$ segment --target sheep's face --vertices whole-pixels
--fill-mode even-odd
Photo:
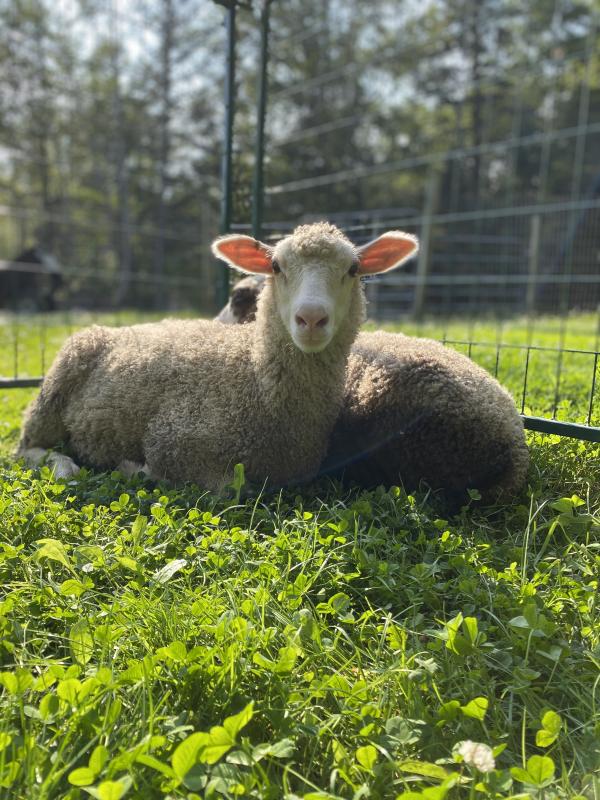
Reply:
[[[354,293],[360,291],[358,283],[358,253],[354,246],[333,226],[307,225],[299,228],[290,236],[278,243],[273,252],[272,260],[274,296],[279,314],[295,345],[305,353],[315,353],[324,350],[334,337],[348,315]]]
[[[272,288],[278,314],[296,346],[305,353],[316,353],[325,349],[334,337],[349,314],[354,294],[360,291],[359,276],[392,270],[417,252],[416,238],[395,230],[358,249],[335,227],[326,223],[299,226],[295,231],[272,248],[247,236],[232,235],[216,240],[212,247],[214,254],[236,268],[252,273],[266,274],[272,276]]]

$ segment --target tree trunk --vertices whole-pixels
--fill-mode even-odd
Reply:
[[[175,17],[173,0],[162,0],[160,78],[160,102],[161,106],[159,134],[158,188],[157,231],[154,266],[155,288],[155,304],[158,309],[164,305],[165,291],[165,245],[167,221],[167,207],[166,196],[171,146],[170,129],[172,110],[172,68],[174,39]]]
[[[474,148],[479,148],[482,143],[482,108],[484,99],[481,84],[481,58],[483,49],[481,39],[482,34],[480,12],[480,0],[471,0],[471,13],[469,19],[470,57],[470,67],[472,90],[471,102],[472,116],[472,143]],[[476,151],[473,158],[472,187],[473,206],[477,203],[480,185],[481,157],[480,153]]]
[[[37,174],[40,184],[41,211],[43,220],[42,224],[38,227],[37,234],[41,246],[52,253],[54,246],[54,224],[50,216],[52,208],[49,167],[49,140],[51,124],[50,117],[52,113],[48,102],[49,80],[46,58],[46,51],[45,32],[42,25],[36,25],[35,32],[35,41],[37,53],[37,80],[41,98],[33,104],[32,111],[34,154],[37,161]]]
[[[125,136],[125,124],[121,91],[121,79],[120,46],[117,36],[114,37],[111,64],[113,73],[114,89],[112,100],[113,104],[114,142],[113,162],[115,167],[115,179],[117,191],[116,248],[119,271],[119,277],[116,301],[118,306],[122,306],[128,301],[132,274],[129,201],[129,182]]]

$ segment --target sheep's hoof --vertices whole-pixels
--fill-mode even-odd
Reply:
[[[80,467],[69,457],[58,453],[51,453],[46,460],[46,464],[52,469],[55,478],[69,478],[75,475],[80,471]]]

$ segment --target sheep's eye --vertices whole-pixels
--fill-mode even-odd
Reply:
[[[352,277],[356,276],[358,272],[359,268],[359,262],[355,261],[351,266],[348,272],[348,275]]]
[[[272,269],[274,274],[280,274],[281,272],[281,268],[279,264],[276,260],[272,260],[271,265],[272,265]]]

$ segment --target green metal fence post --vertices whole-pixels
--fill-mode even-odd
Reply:
[[[235,56],[236,34],[235,28],[236,12],[236,0],[230,0],[226,7],[226,16],[225,20],[227,43],[225,90],[224,100],[225,106],[225,115],[224,136],[221,171],[222,190],[221,207],[221,222],[220,227],[221,233],[228,233],[231,227],[232,217],[233,196],[232,187],[233,183],[232,166],[233,144],[233,127],[235,108]],[[223,266],[220,270],[217,283],[216,299],[219,307],[227,303],[229,284],[229,270]]]
[[[269,53],[268,46],[271,0],[263,0],[261,15],[261,37],[258,93],[257,120],[255,148],[255,161],[253,179],[252,206],[252,233],[255,238],[261,238],[262,230],[264,199],[264,149],[267,94],[267,73]]]

